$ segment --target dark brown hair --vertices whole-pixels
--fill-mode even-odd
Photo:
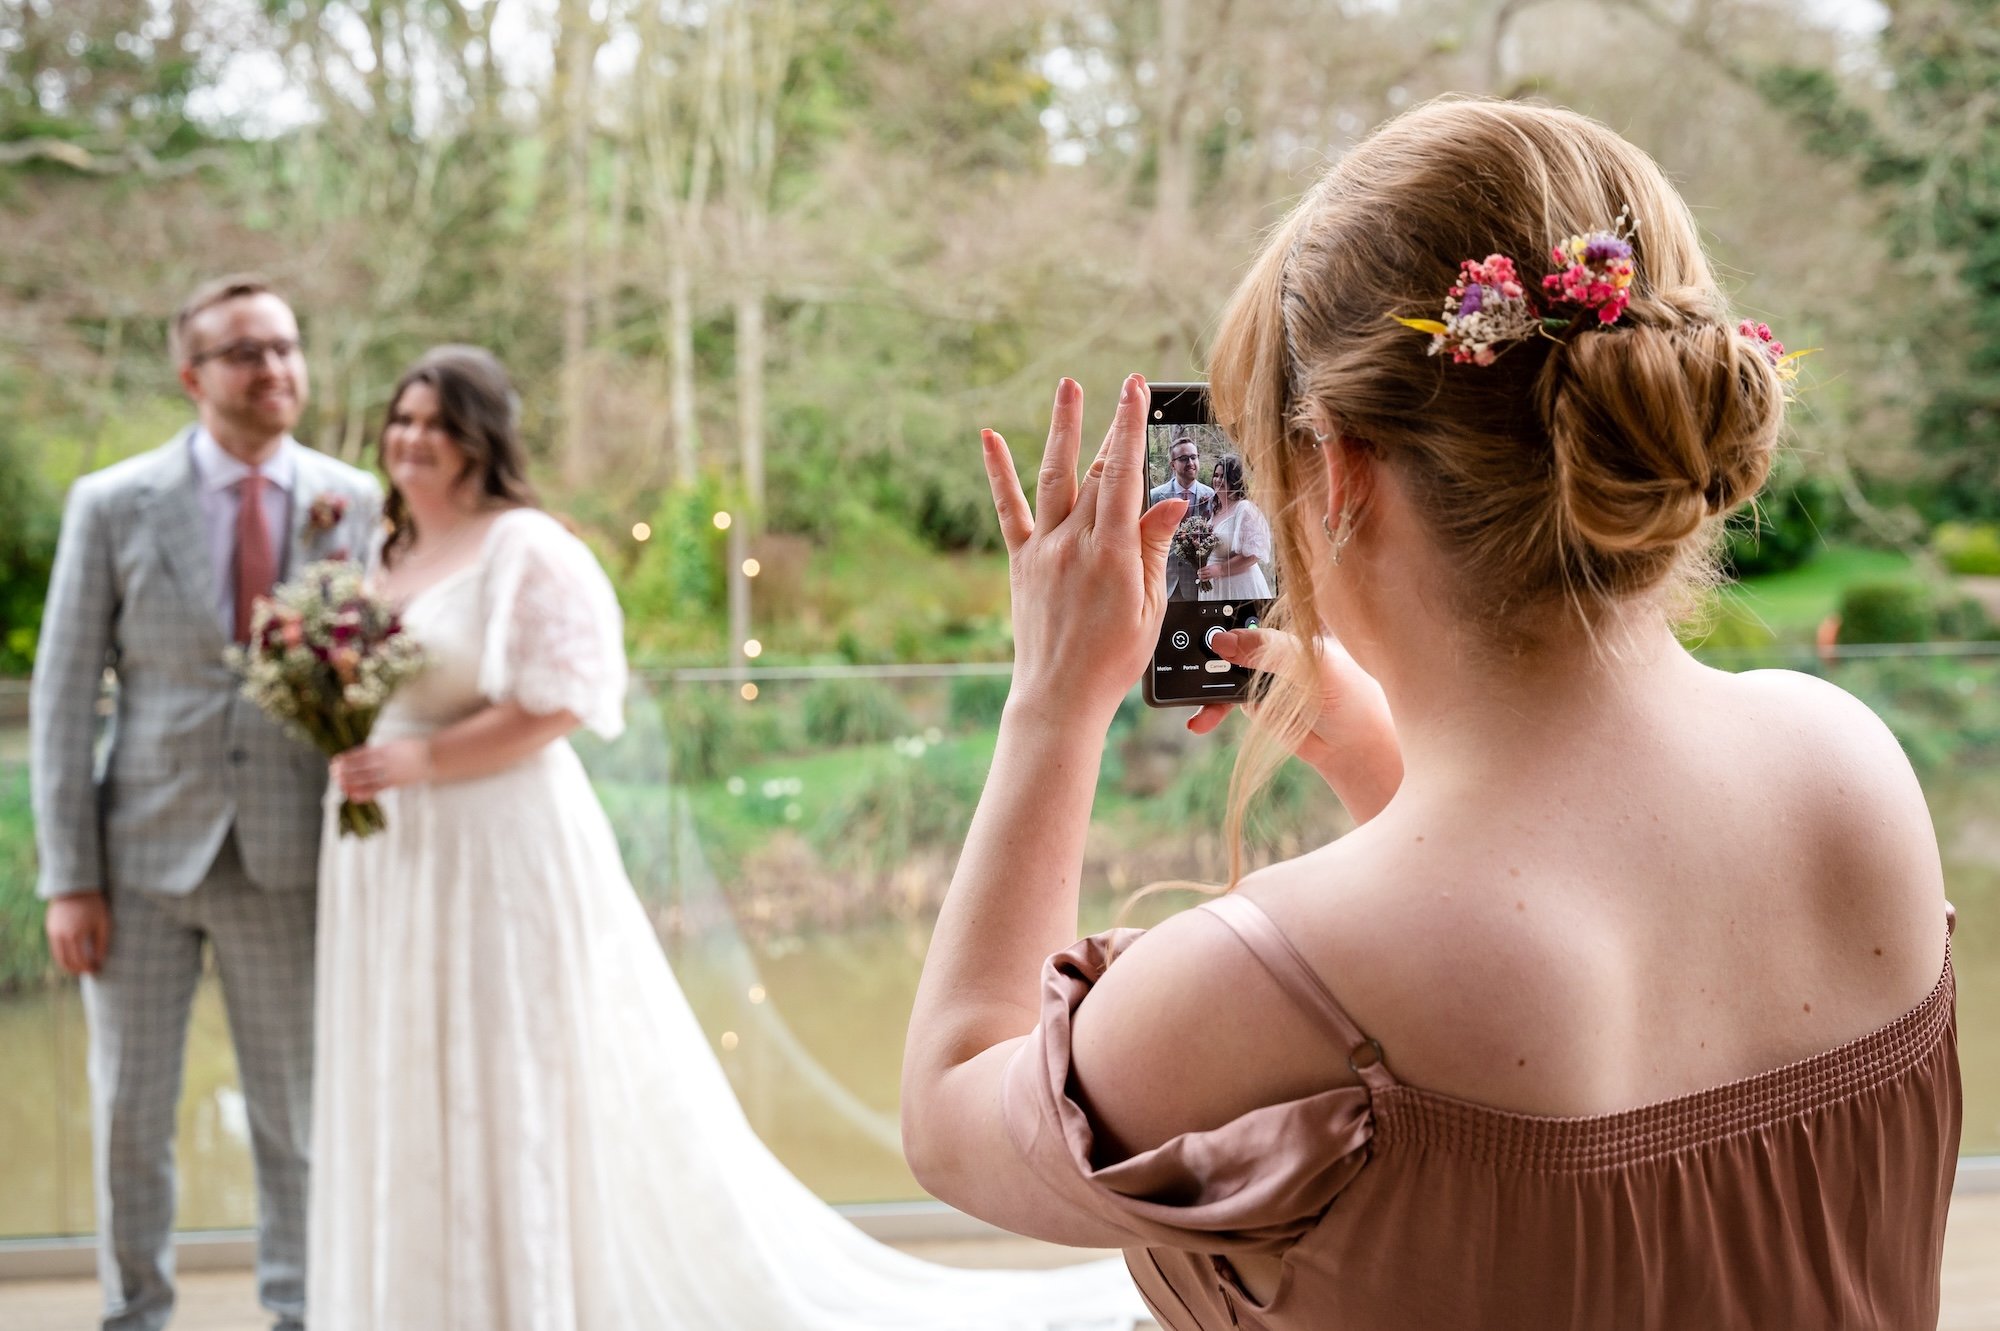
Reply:
[[[527,456],[518,434],[518,400],[503,364],[485,349],[467,345],[443,345],[426,352],[399,380],[391,396],[382,436],[377,441],[378,458],[387,470],[382,454],[388,426],[404,393],[412,384],[425,383],[437,394],[440,423],[472,465],[463,483],[476,486],[485,508],[540,507],[537,496],[527,477]],[[390,532],[383,549],[383,562],[390,565],[417,535],[404,498],[391,481],[382,514]]]
[[[186,365],[192,353],[188,340],[188,331],[195,318],[208,309],[238,299],[267,293],[284,299],[267,280],[257,274],[241,273],[211,279],[197,286],[184,300],[174,316],[169,332],[170,353],[177,368]]]
[[[1241,458],[1232,452],[1220,455],[1211,469],[1211,476],[1217,468],[1221,471],[1223,484],[1221,489],[1233,499],[1243,499],[1248,497],[1244,479],[1244,467]]]

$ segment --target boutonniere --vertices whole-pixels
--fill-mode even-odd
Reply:
[[[343,520],[348,508],[348,499],[342,495],[329,493],[320,495],[314,499],[308,509],[307,520],[308,529],[315,534],[324,534],[337,528]]]

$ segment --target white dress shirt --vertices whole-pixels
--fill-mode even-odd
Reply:
[[[239,484],[252,470],[223,449],[203,427],[197,426],[192,437],[192,455],[207,529],[209,553],[216,583],[214,608],[225,639],[235,637],[235,531],[241,503]],[[297,469],[295,451],[299,446],[288,434],[271,460],[260,469],[268,485],[263,496],[264,515],[280,578],[286,570]]]

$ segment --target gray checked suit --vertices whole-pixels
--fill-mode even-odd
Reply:
[[[259,1295],[285,1328],[302,1323],[312,1044],[313,920],[326,759],[281,731],[239,693],[216,612],[218,584],[187,430],[165,446],[78,480],[68,495],[31,693],[31,758],[42,897],[103,890],[112,916],[110,950],[97,974],[86,977],[99,1242],[108,1331],[163,1328],[172,1310],[173,1134],[189,1013],[205,943],[214,951],[248,1109],[259,1194]],[[379,488],[368,474],[294,444],[297,468],[280,577],[313,560],[364,551],[380,510]],[[102,761],[96,760],[99,696],[107,669],[116,681],[114,716]],[[347,511],[331,531],[313,530],[308,511],[320,496],[344,497]]]
[[[1169,600],[1194,600],[1199,598],[1197,568],[1170,549],[1166,569],[1167,593]],[[1189,490],[1190,502],[1183,520],[1188,517],[1214,518],[1215,490],[1197,480]],[[1149,492],[1148,507],[1163,500],[1181,496],[1172,478]]]

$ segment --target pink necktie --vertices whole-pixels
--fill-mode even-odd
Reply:
[[[271,591],[276,575],[276,563],[263,506],[264,477],[254,470],[242,480],[235,544],[235,640],[246,643],[250,637],[254,602]]]

